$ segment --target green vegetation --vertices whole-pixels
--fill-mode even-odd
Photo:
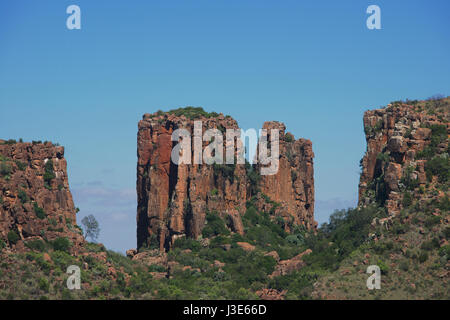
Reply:
[[[375,135],[377,133],[381,132],[381,131],[383,127],[383,121],[381,120],[379,120],[373,127],[369,126],[365,126],[364,129],[365,134],[369,136]]]
[[[30,240],[32,241],[27,241],[25,242],[25,246],[35,251],[42,252],[46,251],[47,247],[46,243],[44,241],[40,240]]]
[[[51,184],[52,180],[56,178],[56,176],[54,172],[53,163],[53,162],[50,158],[45,164],[45,172],[43,177],[44,179],[44,184],[47,189],[51,189]]]
[[[91,240],[95,242],[98,238],[100,231],[100,227],[98,222],[95,217],[92,214],[87,216],[82,219],[82,223],[85,228],[85,237],[87,238],[91,238]],[[69,222],[65,221],[67,222],[65,223],[71,223]]]
[[[284,141],[289,142],[293,142],[294,140],[294,136],[291,134],[287,133],[286,135],[285,133],[284,140]]]
[[[236,166],[235,164],[218,164],[214,163],[213,166],[214,177],[216,181],[220,178],[218,177],[223,177],[233,183],[235,177],[234,173]]]
[[[9,176],[12,172],[12,168],[10,164],[6,162],[6,159],[2,159],[0,163],[0,176],[6,177]]]
[[[428,180],[431,181],[433,175],[439,176],[438,177],[438,182],[441,183],[447,183],[449,179],[450,169],[450,157],[449,159],[448,154],[447,152],[446,156],[436,156],[431,159],[432,160],[427,161],[425,165],[425,169],[427,177]]]
[[[37,203],[35,201],[33,204],[33,208],[36,215],[39,219],[45,219],[47,216],[43,208],[39,207]]]
[[[208,237],[220,235],[227,235],[231,232],[227,229],[224,222],[215,211],[211,213],[207,213],[206,216],[206,220],[207,222],[205,227],[203,228],[202,233],[203,237]]]
[[[389,157],[389,152],[384,152],[386,153],[380,152],[377,156],[377,160],[379,160],[386,163],[389,162],[390,156]]]
[[[20,171],[24,171],[26,169],[27,165],[27,164],[18,160],[15,161],[15,162],[17,166]]]
[[[70,241],[65,237],[60,237],[50,242],[54,250],[58,251],[69,252],[71,245]]]
[[[23,189],[19,189],[18,193],[18,197],[23,204],[29,201],[29,198],[26,193]]]
[[[208,118],[215,117],[219,116],[219,114],[215,112],[207,112],[201,107],[197,107],[187,106],[189,107],[180,108],[171,110],[166,113],[172,114],[178,116],[182,116],[183,114],[186,118],[191,119],[197,119],[203,117]],[[162,110],[158,115],[159,115],[163,114]]]
[[[13,244],[16,244],[20,239],[19,235],[13,230],[10,230],[8,233],[7,237],[9,242]]]
[[[445,125],[441,125],[433,124],[435,125],[428,126],[431,130],[431,140],[429,144],[421,151],[416,154],[416,159],[430,159],[434,156],[436,155],[438,145],[446,141],[447,139],[447,130]]]

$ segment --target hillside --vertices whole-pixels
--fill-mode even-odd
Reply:
[[[296,219],[290,210],[298,204],[278,192],[278,184],[286,184],[300,196],[307,190],[305,180],[311,172],[304,166],[313,155],[305,140],[291,138],[281,123],[267,122],[267,126],[277,125],[284,138],[282,159],[285,172],[269,181],[263,181],[252,173],[254,169],[246,164],[230,173],[226,170],[202,169],[202,175],[192,168],[176,169],[176,179],[162,175],[176,168],[163,169],[166,162],[154,162],[168,156],[160,140],[168,133],[163,131],[177,123],[189,124],[194,119],[203,119],[215,127],[238,126],[232,118],[191,108],[145,115],[138,136],[138,194],[140,200],[137,227],[139,250],[129,249],[126,256],[106,249],[102,244],[87,243],[82,236],[81,228],[77,226],[73,202],[58,202],[57,199],[71,199],[62,147],[46,144],[0,141],[1,168],[0,177],[0,232],[0,299],[312,299],[449,299],[450,238],[448,176],[450,164],[448,148],[450,97],[423,101],[393,102],[385,108],[367,111],[364,116],[367,151],[361,163],[358,208],[336,211],[328,223],[316,228],[306,210],[297,216],[300,223],[285,223]],[[66,268],[73,264],[81,268],[82,290],[68,290]],[[368,265],[378,265],[381,270],[381,290],[368,290],[366,285]],[[193,216],[200,216],[202,222],[197,229],[183,229]],[[225,209],[236,209],[240,227],[236,228]],[[151,225],[150,212],[161,212],[162,223]],[[186,215],[175,206],[178,201],[193,214]],[[293,181],[291,172],[294,167],[302,183]],[[73,218],[58,223],[60,214]],[[166,200],[155,202],[148,201],[153,197]],[[145,153],[144,145],[151,147],[151,152]],[[138,237],[144,225],[148,230]],[[11,230],[18,235],[7,237]],[[291,160],[287,151],[295,152]],[[288,172],[289,181],[282,180]]]

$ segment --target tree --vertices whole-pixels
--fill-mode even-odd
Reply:
[[[100,231],[99,223],[98,222],[92,214],[85,217],[81,221],[85,228],[85,238],[90,237],[94,243],[97,239],[99,235]]]

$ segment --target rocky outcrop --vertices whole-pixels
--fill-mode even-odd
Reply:
[[[272,278],[280,276],[287,275],[295,271],[297,271],[304,267],[307,264],[303,261],[303,257],[310,254],[312,251],[311,249],[307,249],[307,250],[297,255],[290,259],[284,260],[279,261],[275,268],[275,269],[271,275],[269,275],[269,278]]]
[[[421,199],[429,196],[431,192],[425,192],[427,188],[434,189],[433,184],[441,182],[442,171],[448,171],[448,143],[450,98],[422,101],[398,102],[390,104],[385,108],[367,111],[364,115],[364,127],[367,144],[367,150],[361,162],[362,171],[359,186],[359,205],[363,206],[375,201],[385,206],[391,215],[395,214],[410,203],[410,199]]]
[[[161,250],[167,250],[176,239],[183,236],[198,238],[207,222],[206,217],[207,213],[217,213],[226,223],[229,230],[243,235],[244,229],[241,217],[246,211],[246,202],[250,199],[270,198],[272,203],[277,203],[275,212],[287,220],[286,226],[296,224],[311,228],[316,225],[313,218],[314,200],[313,165],[312,161],[313,155],[311,142],[303,139],[295,140],[291,134],[284,134],[284,124],[273,122],[264,123],[265,128],[276,128],[280,130],[280,171],[271,178],[257,175],[259,167],[248,164],[194,164],[195,139],[191,141],[192,164],[175,164],[171,159],[171,152],[178,142],[172,141],[172,133],[178,129],[185,129],[192,137],[195,129],[194,121],[202,121],[202,135],[208,129],[216,129],[223,133],[228,129],[239,129],[237,122],[230,117],[215,113],[207,113],[200,108],[187,108],[166,112],[159,112],[152,114],[145,114],[139,123],[137,140],[138,148],[137,183],[138,206],[137,219],[137,246],[157,246]],[[209,143],[203,141],[201,150],[205,150]],[[226,145],[230,143],[223,135],[224,151]],[[236,139],[234,146],[235,156],[238,152]],[[262,207],[265,201],[260,201]]]
[[[66,161],[64,157],[64,148],[48,142],[44,143],[26,143],[0,140],[0,240],[11,249],[20,251],[26,249],[26,244],[33,240],[39,240],[52,241],[58,238],[68,238],[72,245],[72,250],[76,250],[84,240],[80,230],[76,228],[76,212],[69,187]]]
[[[297,225],[303,225],[308,229],[316,228],[316,223],[314,220],[314,179],[313,162],[314,154],[312,150],[312,144],[310,140],[304,139],[295,140],[291,133],[285,133],[285,124],[274,121],[264,122],[263,129],[270,130],[274,129],[279,130],[279,168],[276,174],[272,175],[265,175],[261,176],[260,186],[261,192],[280,205],[277,211],[288,222],[286,226],[288,230],[290,226]]]

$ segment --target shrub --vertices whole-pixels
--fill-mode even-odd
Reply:
[[[51,182],[56,176],[54,172],[53,166],[53,162],[50,158],[45,164],[44,168],[45,170],[44,177],[43,175],[44,183],[46,188],[50,188]]]
[[[288,133],[286,133],[284,137],[284,141],[289,142],[293,142],[294,140],[294,138],[292,134]]]
[[[207,112],[201,107],[195,107],[189,106],[187,107],[175,109],[168,111],[169,114],[175,114],[173,115],[179,116],[183,115],[187,117],[189,119],[196,119],[202,117],[210,118],[211,117],[216,117],[219,115],[215,112],[211,112],[211,113]]]
[[[151,265],[148,267],[148,271],[151,272],[165,272],[166,270],[167,269],[163,266],[159,265]]]
[[[52,245],[54,250],[58,251],[69,252],[69,249],[71,245],[70,241],[65,237],[60,237],[51,242],[51,246]]]
[[[0,175],[5,176],[7,176],[11,174],[12,170],[11,166],[5,161],[2,161],[0,164]]]
[[[428,253],[426,252],[421,252],[418,258],[418,259],[420,263],[424,263],[428,258]]]
[[[43,291],[47,293],[49,290],[50,285],[49,284],[48,280],[45,278],[40,278],[39,281],[39,288]]]
[[[212,236],[223,235],[227,235],[231,232],[225,227],[225,223],[224,222],[219,216],[217,213],[213,212],[214,213],[207,213],[206,217],[207,223],[203,229],[202,234],[203,237],[207,238]]]
[[[6,245],[6,244],[4,240],[0,239],[0,251],[7,246]]]
[[[22,162],[18,160],[15,161],[15,162],[17,166],[20,171],[24,171],[26,169],[27,165],[27,164]]]
[[[25,242],[25,246],[26,246],[31,249],[37,251],[41,252],[45,251],[46,247],[45,243],[41,240],[33,240]]]
[[[447,132],[446,125],[436,125],[436,124],[430,126],[431,132],[431,141],[429,145],[428,145],[421,151],[416,154],[416,159],[430,159],[436,154],[437,148],[438,145],[443,142],[447,139]]]
[[[432,240],[426,241],[422,243],[421,248],[423,250],[430,251],[435,248],[439,248],[440,244],[439,245],[439,240],[437,238],[433,238]]]
[[[383,261],[379,260],[377,262],[377,266],[380,268],[381,274],[386,275],[388,272],[389,268]]]
[[[437,156],[426,162],[425,167],[426,174],[429,181],[431,181],[432,176],[434,175],[438,176],[438,182],[442,183],[446,183],[448,181],[450,169],[450,158]]]
[[[191,239],[183,237],[184,238],[179,238],[175,240],[174,244],[174,248],[186,249],[190,249],[194,252],[198,252],[201,248],[201,246],[200,242],[193,239]]]
[[[449,258],[450,260],[450,245],[445,245],[441,247],[438,251],[438,252],[440,256],[444,256],[446,255],[448,260]]]
[[[20,238],[18,234],[13,230],[10,230],[8,233],[7,238],[8,236],[8,241],[13,244],[16,244]]]
[[[21,203],[26,203],[29,199],[26,193],[23,189],[20,189],[18,192],[18,198],[20,199]]]
[[[34,202],[33,207],[34,211],[36,215],[39,219],[45,219],[47,215],[46,214],[43,208],[39,207],[36,202]]]
[[[380,152],[377,156],[377,160],[379,160],[383,162],[389,162],[390,156],[389,158],[389,153],[385,152],[387,153]]]
[[[412,204],[413,200],[412,196],[410,192],[405,192],[403,197],[402,204],[404,208],[408,207]]]
[[[408,190],[413,190],[419,186],[419,180],[417,179],[413,179],[412,177],[412,173],[414,170],[415,169],[411,166],[410,166],[406,168],[405,172],[400,181],[406,188]]]
[[[407,270],[408,272],[409,266],[407,261],[401,261],[399,265],[399,267],[401,270],[406,272]]]

